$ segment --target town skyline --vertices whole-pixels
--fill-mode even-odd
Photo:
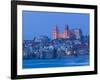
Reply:
[[[45,12],[37,12],[27,11],[23,11],[23,15],[22,20],[23,18],[22,22],[23,20],[22,24],[23,23],[22,27],[23,25],[23,40],[29,40],[33,39],[33,38],[41,35],[45,35],[49,37],[50,38],[52,38],[52,31],[56,25],[59,27],[60,32],[63,32],[63,30],[66,24],[67,25],[68,25],[70,29],[73,29],[78,28],[82,30],[84,36],[85,35],[89,35],[89,14],[72,13],[65,13],[67,14],[63,13],[59,13],[49,12],[51,13]],[[77,20],[77,16],[78,18],[80,20]]]

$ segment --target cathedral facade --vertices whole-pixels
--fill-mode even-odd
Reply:
[[[60,32],[58,26],[56,26],[53,30],[52,34],[52,38],[55,39],[66,39],[71,37],[74,36],[78,39],[81,38],[82,33],[80,29],[78,29],[70,30],[68,26],[65,26],[64,31],[63,33]]]

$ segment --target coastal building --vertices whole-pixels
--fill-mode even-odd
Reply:
[[[66,25],[63,33],[60,32],[60,31],[57,25],[53,30],[52,35],[53,40],[54,39],[65,39],[70,38],[74,36],[76,39],[80,39],[82,35],[82,31],[81,30],[77,28],[77,29],[70,30],[68,24],[67,27]]]
[[[68,38],[70,37],[70,33],[69,28],[70,27],[66,26],[63,33],[60,32],[57,26],[54,28],[52,35],[53,34],[52,38],[53,36],[53,39],[65,38],[63,39]]]
[[[79,28],[73,30],[74,32],[75,38],[77,39],[81,39],[82,35],[82,33],[81,29],[77,29]]]

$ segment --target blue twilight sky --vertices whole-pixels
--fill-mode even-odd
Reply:
[[[35,36],[44,35],[49,36],[47,37],[52,38],[52,32],[55,26],[57,25],[60,31],[63,32],[65,25],[67,25],[68,24],[70,29],[79,28],[81,29],[84,35],[90,34],[89,33],[89,26],[90,26],[89,22],[90,22],[89,18],[89,14],[75,13],[66,13],[56,12],[58,13],[54,12],[41,12],[27,11],[23,11],[22,14],[22,18],[23,34],[23,39],[25,40],[29,40],[34,38]]]

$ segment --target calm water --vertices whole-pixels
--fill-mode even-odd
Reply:
[[[76,66],[84,66],[89,65],[89,55],[85,55],[81,56],[76,56],[78,57],[73,56],[67,57],[64,59],[35,59],[23,60],[23,68],[42,68],[55,67],[67,67],[71,66],[69,67]]]

